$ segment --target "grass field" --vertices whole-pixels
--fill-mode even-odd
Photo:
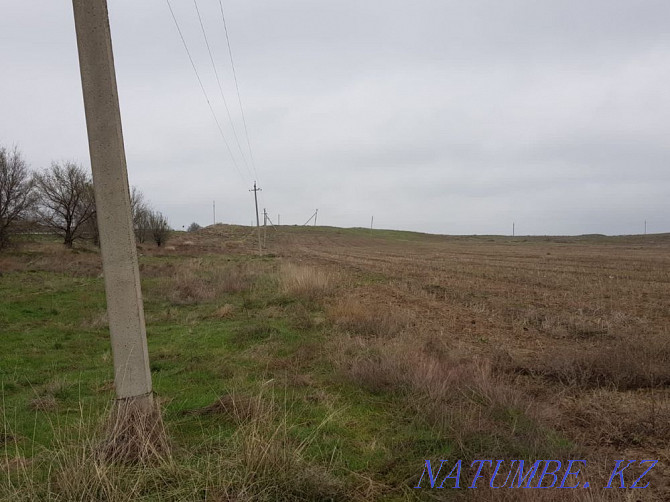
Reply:
[[[258,258],[250,228],[219,225],[188,234],[176,234],[165,249],[139,248],[152,376],[172,446],[172,455],[152,465],[111,464],[96,456],[102,425],[113,400],[112,365],[99,253],[84,246],[68,251],[55,241],[25,239],[0,256],[0,416],[0,499],[5,500],[536,500],[670,500],[670,235],[611,237],[449,237],[394,231],[285,226],[268,232],[266,255]],[[575,490],[415,489],[427,459],[515,459],[586,459],[592,488]],[[602,489],[616,459],[659,459],[644,490]]]

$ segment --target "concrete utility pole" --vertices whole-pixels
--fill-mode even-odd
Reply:
[[[371,217],[371,222],[370,229],[373,230],[374,216]]]
[[[114,368],[114,381],[118,402],[136,410],[150,412],[153,407],[152,387],[136,247],[132,223],[128,179],[106,0],[73,0],[74,14],[86,119],[97,212]]]
[[[215,201],[213,201],[213,223],[215,226],[216,222],[216,214]]]
[[[319,209],[316,209],[314,217],[314,226],[318,225],[317,224],[318,210]]]
[[[648,234],[647,233],[647,222],[645,219],[644,224],[644,235]]]
[[[266,209],[264,207],[263,211],[264,215],[264,219],[263,232],[264,233],[263,238],[263,247],[266,247],[267,239],[267,225],[268,217]]]
[[[513,233],[512,235],[514,238],[515,234],[515,222],[513,222]]]
[[[261,237],[260,228],[259,215],[257,197],[257,192],[262,190],[261,188],[257,188],[256,184],[256,180],[254,183],[254,187],[252,190],[248,190],[254,192],[255,205],[258,236],[259,257],[261,254],[262,256]]]

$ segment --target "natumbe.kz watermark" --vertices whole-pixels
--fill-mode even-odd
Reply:
[[[521,488],[532,489],[555,488],[569,489],[586,488],[647,488],[650,484],[645,478],[656,465],[659,460],[614,460],[611,471],[601,479],[587,479],[585,473],[587,460],[537,460],[533,461],[515,460],[494,460],[488,459],[474,460],[469,465],[466,461],[430,460],[426,458],[420,478],[414,489],[473,488],[487,487],[494,488]]]

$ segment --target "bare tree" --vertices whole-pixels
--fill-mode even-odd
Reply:
[[[170,228],[166,218],[163,214],[157,211],[150,211],[148,216],[149,228],[154,241],[157,245],[159,247],[165,243],[169,236]]]
[[[64,244],[68,247],[72,247],[75,240],[84,236],[84,230],[96,216],[94,195],[91,177],[81,166],[73,162],[65,162],[61,164],[54,162],[49,169],[34,175],[34,182],[38,197],[37,214],[42,223],[49,227],[64,239]]]
[[[201,229],[202,228],[198,223],[194,222],[190,224],[187,230],[187,232],[194,232]]]
[[[133,186],[130,195],[132,220],[137,242],[141,243],[145,242],[149,233],[149,217],[150,209],[148,204],[145,200],[143,194],[137,187]]]
[[[82,230],[82,237],[91,240],[95,246],[100,246],[100,239],[98,223],[97,218],[97,210],[92,217],[83,225]]]
[[[35,200],[32,181],[26,163],[17,147],[9,150],[0,146],[0,250],[9,242],[9,234],[12,226],[25,217],[33,206]]]

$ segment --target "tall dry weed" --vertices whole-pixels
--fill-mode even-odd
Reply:
[[[325,296],[331,293],[337,284],[337,277],[332,273],[315,267],[290,263],[283,263],[279,271],[280,289],[281,293],[286,295],[298,297],[305,300],[312,301],[319,301]]]

